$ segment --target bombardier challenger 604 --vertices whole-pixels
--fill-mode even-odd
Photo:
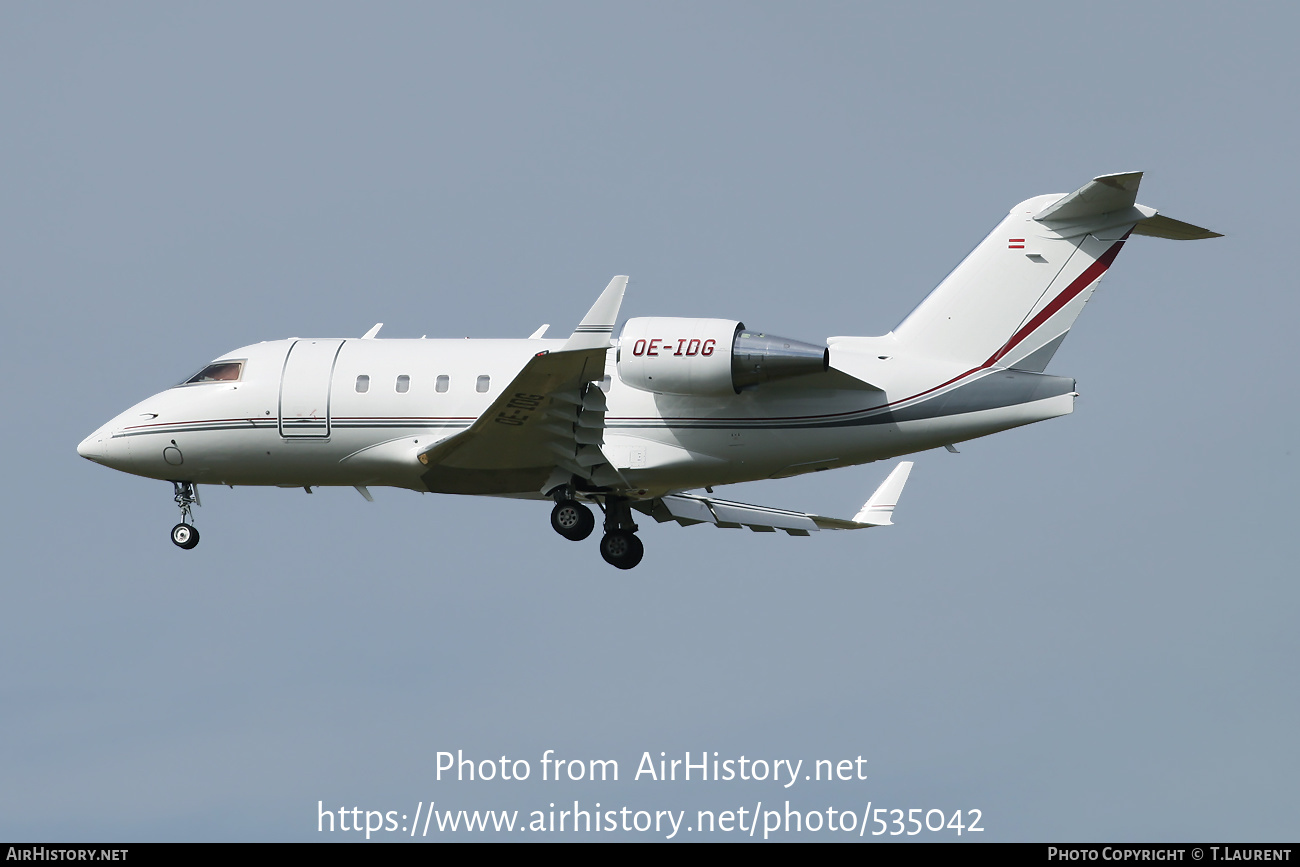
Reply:
[[[1099,176],[1073,193],[1038,196],[1022,202],[896,328],[880,337],[835,336],[817,344],[777,336],[726,318],[630,318],[612,338],[628,278],[615,276],[567,339],[544,339],[545,326],[527,339],[457,340],[377,339],[379,324],[359,338],[293,338],[250,345],[223,355],[185,381],[133,406],[95,431],[77,447],[83,457],[125,472],[171,482],[182,520],[171,531],[176,546],[192,549],[200,539],[192,518],[201,485],[352,486],[369,500],[372,486],[553,501],[551,525],[566,540],[583,540],[595,529],[594,505],[604,514],[600,553],[609,564],[629,570],[644,556],[633,512],[658,520],[808,535],[814,531],[888,526],[912,464],[901,461],[852,520],[725,501],[711,495],[715,486],[863,464],[952,444],[1072,412],[1076,381],[1043,372],[1099,281],[1132,234],[1186,240],[1220,236],[1135,203],[1141,172]]]

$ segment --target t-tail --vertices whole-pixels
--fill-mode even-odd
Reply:
[[[950,360],[978,368],[1005,368],[1042,373],[1101,279],[1131,234],[1182,240],[1221,237],[1218,233],[1159,215],[1155,209],[1135,203],[1142,172],[1099,176],[1073,193],[1040,196],[1021,202],[894,331],[894,336],[908,354]]]

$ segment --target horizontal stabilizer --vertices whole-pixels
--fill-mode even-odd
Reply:
[[[1151,215],[1136,219],[1132,234],[1179,240],[1190,240],[1214,238],[1222,235],[1204,228],[1155,214],[1152,209],[1136,206],[1136,196],[1142,177],[1142,172],[1131,172],[1097,177],[1079,189],[1043,209],[1033,217],[1036,221],[1056,223],[1075,223],[1092,220],[1103,215],[1111,215],[1121,219],[1126,216]]]
[[[1039,212],[1033,218],[1039,221],[1076,221],[1134,207],[1137,193],[1142,177],[1142,172],[1129,172],[1098,177]]]
[[[1223,235],[1201,227],[1159,215],[1138,221],[1132,232],[1134,234],[1176,240],[1193,240],[1223,237]]]
[[[672,494],[652,501],[632,504],[637,508],[650,514],[660,522],[674,520],[683,525],[710,523],[723,528],[748,528],[757,532],[770,532],[781,530],[791,535],[805,536],[819,530],[857,529],[892,525],[890,518],[912,466],[912,462],[901,462],[852,520],[837,519],[790,510],[734,502],[688,494]]]

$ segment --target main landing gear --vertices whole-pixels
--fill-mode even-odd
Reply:
[[[634,567],[643,559],[644,549],[642,542],[635,534],[638,528],[631,516],[631,510],[626,498],[606,496],[602,505],[605,515],[603,527],[604,533],[599,546],[603,560],[617,568],[626,570]],[[561,490],[555,493],[556,504],[551,513],[551,523],[556,532],[572,541],[579,541],[588,537],[594,529],[595,520],[590,508],[574,499],[572,491]]]
[[[181,522],[174,526],[171,531],[171,538],[173,543],[180,548],[188,550],[194,548],[199,542],[200,537],[197,529],[192,524],[192,506],[200,504],[196,486],[189,482],[173,482],[174,490],[174,499],[181,512]]]
[[[630,530],[614,530],[605,534],[602,538],[600,544],[600,554],[606,562],[620,569],[628,570],[639,564],[644,554],[644,547],[639,538]]]
[[[631,516],[631,511],[627,498],[607,496],[604,503],[605,513],[604,529],[605,533],[600,542],[600,552],[603,559],[617,568],[627,570],[635,567],[643,559],[644,551],[642,543],[635,533],[638,528]]]
[[[562,536],[572,541],[580,541],[588,537],[594,529],[595,521],[591,510],[574,499],[559,499],[551,512],[551,523],[554,530]]]

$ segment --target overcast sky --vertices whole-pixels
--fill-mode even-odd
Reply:
[[[1297,660],[1295,324],[1299,310],[1293,265],[1298,15],[1291,6],[974,4],[970,7],[745,3],[620,4],[3,4],[0,17],[0,268],[8,456],[0,714],[0,838],[42,841],[346,840],[358,834],[317,832],[320,801],[330,810],[557,809],[699,810],[917,808],[982,812],[980,840],[1285,841],[1300,837]],[[1227,236],[1194,244],[1139,237],[1128,243],[1047,372],[1079,379],[1075,414],[918,457],[892,529],[802,537],[649,524],[643,565],[622,573],[550,530],[546,504],[377,490],[370,505],[352,490],[204,489],[199,548],[180,552],[166,538],[177,517],[168,485],[115,472],[77,457],[76,443],[110,417],[239,345],[291,336],[358,336],[380,320],[386,337],[525,337],[544,322],[566,335],[613,274],[632,275],[622,315],[719,316],[805,340],[889,331],[1018,201],[1131,169],[1146,172],[1139,201]],[[866,758],[866,781],[656,782],[632,777],[644,752],[768,761]],[[890,469],[879,464],[719,491],[735,499],[847,517]],[[437,781],[438,751],[529,761],[528,781]],[[542,781],[545,750],[567,758],[618,760],[618,783]],[[824,830],[772,839],[872,839]],[[653,840],[667,835],[619,831],[590,837]]]

